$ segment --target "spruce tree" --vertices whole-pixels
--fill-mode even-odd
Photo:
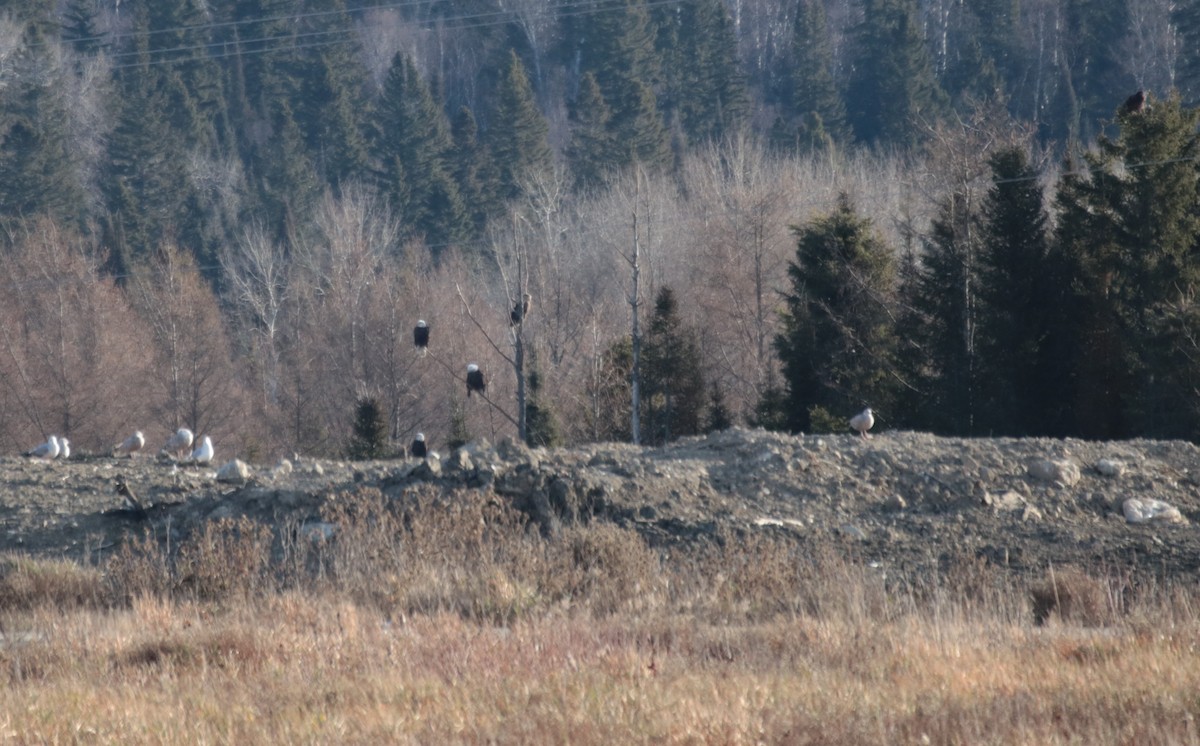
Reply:
[[[934,121],[941,116],[945,97],[934,76],[931,62],[918,21],[915,0],[864,0],[864,19],[854,30],[854,63],[847,99],[851,122],[857,139],[870,144],[909,146],[917,142],[920,121]]]
[[[377,399],[373,397],[360,397],[356,403],[352,437],[348,449],[349,458],[356,460],[370,460],[383,458],[389,455],[388,440],[388,427]]]
[[[609,129],[610,112],[593,74],[587,73],[581,79],[579,91],[570,109],[571,141],[566,154],[577,188],[593,187],[602,183],[606,174],[616,163],[616,142]]]
[[[543,395],[541,377],[534,356],[531,356],[530,372],[528,374],[528,384],[529,396],[526,408],[526,441],[529,446],[556,447],[561,441],[557,419],[553,409]]]
[[[1062,255],[1052,249],[1048,236],[1047,218],[1039,176],[1023,148],[1014,146],[995,152],[989,160],[993,182],[983,206],[983,242],[980,257],[980,288],[981,308],[978,335],[982,369],[981,408],[985,431],[1005,435],[1063,435],[1067,433],[1072,381],[1071,368],[1076,353],[1069,323],[1073,313],[1070,268]]]
[[[928,393],[922,408],[925,426],[944,434],[974,434],[977,428],[978,396],[981,386],[977,342],[977,327],[980,321],[979,292],[980,215],[977,208],[969,203],[962,192],[953,192],[943,199],[934,219],[919,262],[911,266],[904,295],[914,313],[905,321],[906,338],[921,345],[921,369],[910,372],[912,381]]]
[[[1200,190],[1196,159],[1200,156],[1199,111],[1183,107],[1177,96],[1153,102],[1141,111],[1118,113],[1119,134],[1115,138],[1101,137],[1095,151],[1084,153],[1088,178],[1064,177],[1057,194],[1060,211],[1057,241],[1079,265],[1088,311],[1084,350],[1103,354],[1105,361],[1082,360],[1078,368],[1085,399],[1079,403],[1079,416],[1093,417],[1084,435],[1118,437],[1135,434],[1176,438],[1196,432],[1195,406],[1187,389],[1190,372],[1182,361],[1192,353],[1187,340],[1197,331],[1190,326],[1190,289],[1200,285],[1200,265],[1194,253],[1200,239]],[[1119,413],[1121,418],[1094,422],[1098,406]]]
[[[795,123],[794,127],[799,135],[794,141],[808,150],[831,142],[842,143],[850,139],[845,104],[831,73],[832,57],[823,0],[801,0],[797,12],[792,39],[792,53],[795,60],[791,76],[791,117]],[[828,139],[814,131],[817,123]]]
[[[580,53],[583,72],[593,72],[598,87],[611,113],[608,124],[608,131],[615,145],[613,167],[618,169],[636,161],[651,169],[669,166],[671,156],[668,133],[657,105],[654,89],[661,79],[660,61],[655,50],[655,33],[644,0],[622,0],[618,7],[592,16],[592,24]]]
[[[500,213],[499,186],[499,175],[486,146],[479,141],[476,120],[471,110],[464,106],[459,109],[451,124],[453,147],[451,153],[453,176],[462,199],[470,214],[475,236],[482,235],[488,219]]]
[[[661,444],[682,436],[697,434],[703,431],[706,393],[701,356],[694,332],[684,326],[678,314],[678,306],[672,289],[664,285],[658,293],[643,352],[644,410],[642,443]]]
[[[499,175],[501,197],[506,200],[516,199],[522,192],[522,180],[529,174],[547,170],[552,165],[552,153],[547,139],[548,126],[536,102],[525,68],[515,50],[510,50],[496,97],[486,140]]]
[[[413,234],[423,236],[429,245],[439,248],[467,239],[471,234],[471,220],[452,175],[455,168],[449,157],[452,143],[446,118],[411,60],[402,54],[397,54],[387,75],[377,108],[372,149],[376,181],[395,213]]]
[[[896,377],[895,359],[897,344],[892,318],[896,270],[891,248],[878,236],[869,219],[859,216],[848,196],[842,193],[834,210],[794,229],[797,237],[796,260],[789,264],[790,291],[786,297],[782,331],[775,340],[783,368],[787,397],[787,423],[791,430],[811,431],[815,411],[849,416],[867,405],[888,412],[895,397]]]
[[[0,224],[43,214],[67,225],[81,226],[86,216],[86,202],[80,173],[75,166],[69,144],[68,121],[64,92],[66,70],[53,64],[46,40],[27,27],[26,42],[15,55],[6,85],[0,85]]]
[[[658,49],[663,61],[662,68],[666,93],[659,105],[664,113],[675,118],[688,142],[718,141],[740,130],[746,122],[749,114],[749,101],[737,54],[737,42],[727,8],[721,0],[697,0],[690,2],[660,6],[654,15],[658,29]]]
[[[1177,73],[1177,84],[1187,106],[1200,106],[1200,4],[1192,3],[1180,3],[1175,6],[1172,17],[1181,41],[1178,48]]]

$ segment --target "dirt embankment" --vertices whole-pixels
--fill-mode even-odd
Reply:
[[[955,439],[908,432],[882,432],[866,440],[852,435],[792,436],[737,428],[652,449],[605,443],[576,449],[530,450],[512,443],[475,443],[439,459],[355,462],[307,460],[250,468],[246,481],[218,482],[217,468],[158,463],[153,459],[80,458],[66,462],[7,457],[0,460],[0,549],[92,561],[148,527],[162,540],[178,540],[209,519],[245,515],[277,526],[312,527],[336,533],[336,527],[322,524],[323,505],[341,493],[367,487],[395,496],[417,483],[490,491],[529,514],[548,536],[569,522],[603,520],[633,527],[657,545],[762,531],[814,546],[835,544],[897,575],[924,574],[963,557],[981,557],[1019,573],[1043,573],[1049,565],[1075,565],[1094,572],[1130,571],[1177,578],[1200,577],[1200,449],[1183,442],[1131,441],[1105,443],[1046,439]],[[1145,523],[1129,523],[1127,500],[1158,501],[1177,510]],[[120,475],[148,508],[145,517],[124,510],[113,486]]]

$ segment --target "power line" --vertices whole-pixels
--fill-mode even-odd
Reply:
[[[356,41],[357,30],[350,28],[338,28],[299,33],[279,34],[248,39],[214,40],[164,49],[116,52],[107,55],[113,59],[135,57],[145,54],[155,58],[145,62],[126,62],[113,65],[113,70],[142,66],[183,64],[232,56],[244,56],[313,48]],[[91,41],[117,40],[158,34],[255,25],[277,21],[292,21],[335,14],[351,14],[377,10],[398,9],[416,4],[419,0],[387,4],[349,11],[322,11],[266,18],[212,23],[143,32],[125,32],[112,35],[63,39],[64,44]],[[416,25],[427,29],[442,28],[455,31],[503,26],[514,22],[515,14],[501,10],[417,20]],[[601,4],[586,0],[568,0],[546,6],[547,14],[554,13],[554,18],[571,18],[621,10],[626,5],[620,0],[606,0]],[[216,53],[212,50],[231,45],[268,44],[258,49],[238,49]],[[678,4],[680,0],[651,0],[642,5],[647,8]],[[175,52],[203,52],[195,56],[163,59],[161,55]],[[344,37],[304,44],[294,44],[295,39],[329,37]],[[268,43],[277,41],[288,42],[273,46]],[[46,45],[53,42],[45,42],[34,47]]]

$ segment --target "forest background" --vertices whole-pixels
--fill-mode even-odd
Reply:
[[[180,425],[212,435],[221,451],[253,459],[293,452],[340,456],[375,426],[396,449],[422,430],[435,448],[477,436],[523,435],[535,444],[630,438],[652,443],[735,423],[805,431],[844,429],[847,416],[869,404],[881,425],[952,434],[1198,437],[1200,392],[1200,206],[1196,103],[1200,98],[1200,4],[1147,0],[685,0],[480,0],[471,2],[292,0],[9,0],[0,15],[0,450],[19,451],[53,432],[98,452],[140,428],[155,447]],[[465,366],[473,361],[488,375],[487,397],[466,397]],[[430,353],[415,354],[411,334],[417,318],[431,325]],[[642,404],[634,434],[630,412],[635,358]],[[519,324],[511,313],[525,292],[534,300]]]

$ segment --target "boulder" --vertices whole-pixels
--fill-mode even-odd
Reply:
[[[1028,474],[1039,481],[1051,482],[1067,486],[1071,486],[1078,482],[1081,476],[1080,468],[1073,462],[1068,460],[1037,459],[1028,465]]]
[[[1186,523],[1186,520],[1177,508],[1163,501],[1152,498],[1128,498],[1122,505],[1122,511],[1128,523]]]
[[[230,484],[244,484],[250,478],[250,469],[247,464],[238,459],[234,459],[224,465],[218,470],[216,478],[218,482]]]
[[[1119,477],[1125,472],[1125,465],[1120,461],[1104,458],[1097,461],[1094,468],[1100,474],[1107,477]]]

